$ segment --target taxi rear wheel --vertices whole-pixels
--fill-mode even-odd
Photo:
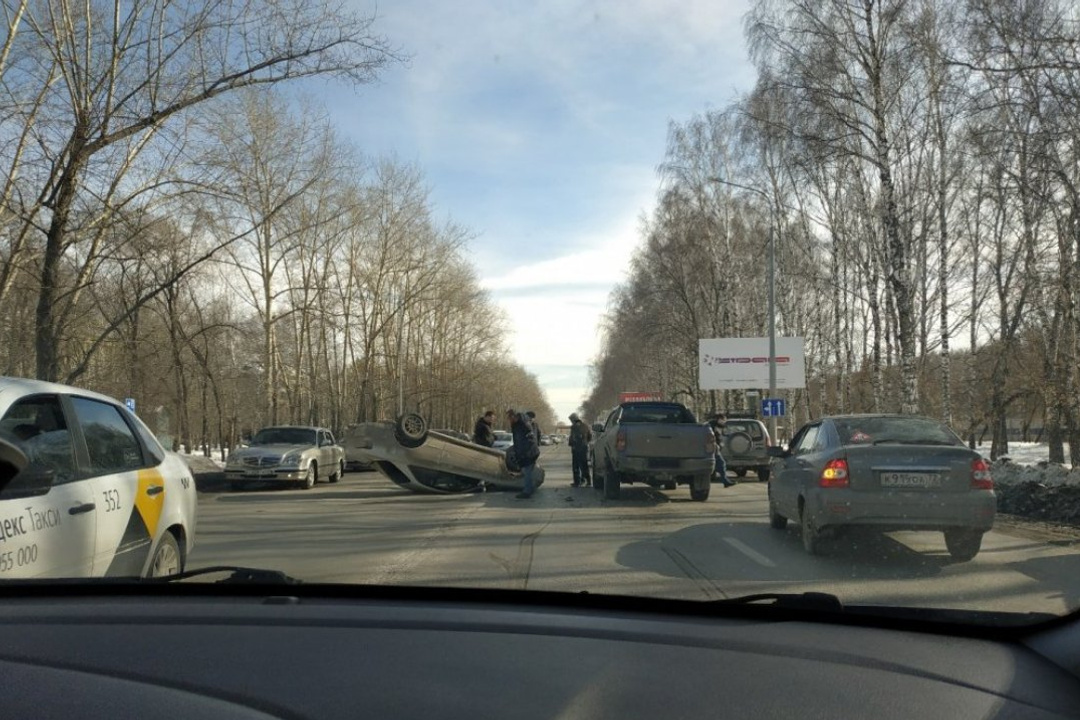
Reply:
[[[166,531],[160,539],[148,569],[147,576],[152,578],[163,577],[179,574],[183,569],[179,546],[175,537],[171,532]]]

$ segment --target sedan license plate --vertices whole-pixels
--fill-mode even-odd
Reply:
[[[881,486],[887,488],[940,488],[942,482],[940,474],[932,473],[892,472],[882,472],[880,476]]]

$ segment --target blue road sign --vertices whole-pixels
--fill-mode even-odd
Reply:
[[[127,408],[134,414],[136,407],[136,403],[134,398],[125,398],[124,402]]]
[[[782,417],[786,415],[786,400],[777,398],[769,398],[761,400],[761,412],[764,417]]]

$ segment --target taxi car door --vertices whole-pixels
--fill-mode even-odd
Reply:
[[[91,576],[96,539],[96,525],[100,510],[96,502],[95,481],[77,473],[72,430],[58,395],[35,395],[18,400],[8,409],[0,423],[6,437],[13,439],[32,462],[0,494],[0,579],[44,577],[86,577]],[[51,484],[36,484],[32,489],[26,481],[32,472],[43,478],[51,474]]]
[[[126,420],[120,407],[94,399],[72,396],[69,400],[83,441],[79,460],[85,474],[95,479],[98,523],[93,573],[97,576],[141,576],[148,561],[165,501],[165,481],[157,466],[163,458],[154,458],[138,439],[137,434]]]

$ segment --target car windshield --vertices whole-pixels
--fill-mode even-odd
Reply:
[[[141,576],[226,565],[272,569],[312,583],[486,588],[711,600],[751,593],[828,592],[855,606],[1065,614],[1080,609],[1080,7],[1076,0],[821,0],[473,2],[345,0],[256,2],[5,0],[0,69],[0,419],[0,505],[0,578],[105,577],[123,542],[124,573]],[[61,521],[6,534],[34,513]],[[32,467],[21,480],[2,477],[26,459]]]
[[[765,434],[760,423],[740,420],[728,420],[724,423],[723,430],[725,434],[741,432],[747,434],[754,440],[760,440],[764,438]]]
[[[836,420],[834,425],[843,444],[857,445],[861,444],[896,443],[938,445],[963,445],[963,441],[947,427],[938,422],[924,418],[904,417],[853,417]]]
[[[317,445],[316,431],[304,428],[273,427],[261,429],[251,439],[251,445]]]
[[[695,423],[696,421],[692,413],[682,406],[676,405],[628,405],[623,408],[619,423],[659,423],[666,424]]]

